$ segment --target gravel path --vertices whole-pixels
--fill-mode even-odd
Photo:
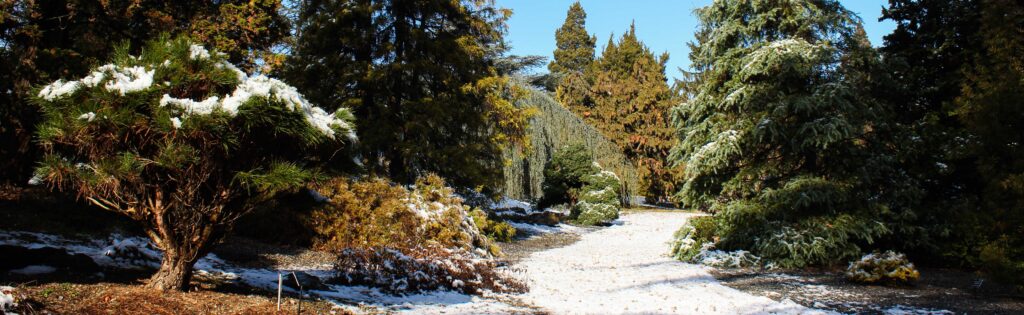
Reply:
[[[824,312],[808,309],[788,301],[780,303],[765,297],[754,296],[722,285],[711,276],[706,268],[673,260],[666,256],[672,233],[693,214],[678,212],[637,212],[623,215],[620,224],[582,235],[579,241],[568,246],[535,253],[515,266],[524,270],[531,291],[520,298],[525,302],[556,314],[753,314],[774,313],[797,314],[819,314]]]

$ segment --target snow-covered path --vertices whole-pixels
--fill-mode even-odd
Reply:
[[[672,235],[692,214],[677,212],[639,212],[622,215],[621,224],[583,235],[580,241],[569,246],[535,253],[515,267],[524,269],[531,291],[520,298],[525,302],[556,314],[759,314],[772,313],[795,314],[818,314],[826,312],[808,309],[791,302],[780,303],[764,297],[755,296],[721,285],[702,266],[686,264],[667,257],[668,245]]]

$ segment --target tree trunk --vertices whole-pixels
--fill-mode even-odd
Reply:
[[[164,291],[186,291],[188,287],[193,271],[194,260],[189,260],[186,255],[182,255],[181,251],[169,249],[165,251],[160,268],[149,280],[148,287]]]

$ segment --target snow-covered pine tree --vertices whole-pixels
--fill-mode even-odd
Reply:
[[[867,75],[861,67],[878,59],[859,29],[859,19],[835,0],[719,0],[697,11],[701,24],[690,56],[699,81],[694,97],[674,109],[681,143],[674,149],[674,159],[686,163],[685,182],[679,196],[687,205],[713,212],[720,239],[716,246],[723,249],[747,249],[782,267],[835,263],[858,254],[862,247],[888,231],[879,220],[887,210],[888,190],[882,188],[900,175],[891,169],[892,157],[875,137],[886,127],[884,110],[857,86]]]
[[[138,56],[130,56],[127,43],[117,48],[111,63],[95,68],[87,77],[72,81],[59,80],[38,89],[34,102],[41,107],[45,118],[37,134],[45,154],[33,180],[44,182],[53,189],[70,192],[104,209],[120,213],[140,222],[151,239],[165,254],[160,268],[148,285],[163,290],[183,290],[187,288],[194,263],[208,252],[212,243],[222,236],[235,220],[253,208],[254,204],[279,192],[300,187],[314,177],[317,158],[308,153],[321,146],[336,146],[355,136],[350,113],[344,108],[332,114],[312,105],[290,85],[262,75],[249,76],[226,61],[224,54],[208,50],[183,38],[173,40],[163,37],[147,44]]]

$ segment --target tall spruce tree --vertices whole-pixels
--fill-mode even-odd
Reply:
[[[859,19],[835,0],[721,0],[696,11],[701,23],[690,57],[699,80],[694,97],[675,109],[680,143],[673,158],[686,164],[685,181],[679,195],[686,205],[712,211],[719,240],[715,245],[724,249],[747,249],[783,267],[836,263],[860,253],[863,247],[889,231],[878,219],[889,210],[885,201],[894,198],[887,186],[898,176],[883,138],[887,116],[879,104],[860,88],[870,76],[864,66],[879,61],[859,28]]]
[[[327,106],[351,106],[359,120],[370,122],[358,130],[360,142],[356,147],[360,161],[370,172],[389,176],[397,181],[410,183],[423,173],[436,172],[455,185],[466,187],[496,187],[501,178],[503,148],[509,143],[524,142],[529,109],[516,107],[511,101],[518,94],[494,65],[505,50],[503,38],[505,23],[511,12],[496,6],[492,0],[452,1],[421,0],[409,1],[376,0],[310,1],[302,2],[298,23],[298,41],[284,74],[315,102]]]
[[[548,66],[549,71],[559,80],[556,90],[556,98],[565,106],[571,109],[579,109],[589,102],[590,79],[585,74],[594,61],[596,38],[588,34],[586,28],[586,13],[578,1],[570,6],[564,23],[556,32],[556,48],[553,53],[554,58]]]
[[[669,55],[656,56],[636,37],[635,26],[631,25],[629,30],[616,42],[610,40],[601,57],[594,64],[589,72],[593,82],[590,99],[592,104],[584,109],[583,117],[619,146],[640,172],[643,187],[639,190],[647,197],[663,201],[675,191],[674,177],[667,159],[674,141],[672,129],[669,122],[669,113],[675,99],[674,94],[668,85],[664,69]]]

